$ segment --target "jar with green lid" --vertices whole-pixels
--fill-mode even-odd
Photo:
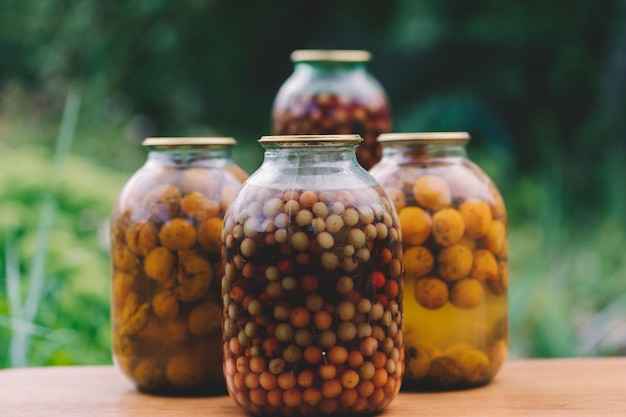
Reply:
[[[367,170],[380,160],[382,150],[376,139],[379,134],[391,130],[391,119],[389,101],[383,88],[368,70],[367,65],[371,58],[369,51],[357,50],[296,50],[291,55],[291,59],[294,63],[294,71],[280,88],[274,101],[272,117],[273,125],[273,134],[280,135],[311,134],[359,134],[364,140],[356,149],[357,161]]]
[[[357,135],[310,135],[306,136],[270,136],[259,139],[265,150],[263,165],[246,181],[225,214],[223,234],[224,274],[222,279],[225,376],[230,395],[247,412],[260,416],[345,416],[368,415],[384,409],[398,395],[403,371],[403,348],[402,253],[397,213],[381,187],[356,161],[354,149],[362,139]]]
[[[403,387],[431,390],[448,390],[484,385],[493,379],[506,358],[508,347],[508,250],[506,209],[500,192],[484,171],[469,159],[466,152],[469,135],[464,132],[436,132],[432,133],[393,133],[380,135],[378,139],[383,146],[383,159],[369,171],[380,182],[398,210],[402,229],[404,256],[406,370]]]
[[[148,150],[148,160],[125,184],[119,196],[111,217],[112,294],[111,303],[113,358],[119,369],[134,382],[139,390],[159,394],[206,394],[225,391],[222,368],[221,341],[220,237],[223,217],[230,202],[248,175],[231,160],[231,151],[236,142],[233,138],[209,137],[205,138],[149,138],[142,143]]]

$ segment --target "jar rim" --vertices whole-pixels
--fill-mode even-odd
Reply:
[[[370,52],[365,50],[333,50],[311,49],[299,49],[301,50],[296,50],[291,53],[291,58],[292,62],[314,61],[337,62],[367,62],[371,60],[372,56]]]
[[[234,146],[238,142],[232,137],[219,137],[151,137],[147,138],[142,141],[142,146],[166,146],[170,147],[187,146]]]
[[[468,132],[457,131],[455,132],[404,132],[386,133],[380,134],[377,138],[377,142],[405,142],[414,141],[426,144],[466,144],[471,138]]]
[[[331,134],[327,135],[269,135],[263,136],[257,141],[262,144],[278,144],[301,145],[310,144],[339,143],[357,143],[363,140],[359,134]]]

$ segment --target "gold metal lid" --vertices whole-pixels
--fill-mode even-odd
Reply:
[[[296,50],[292,52],[291,57],[292,62],[313,61],[340,62],[366,62],[371,60],[371,53],[364,50],[311,50],[306,49],[304,50]]]
[[[357,143],[363,140],[359,134],[346,134],[344,135],[281,135],[263,136],[257,141],[262,144],[269,143],[298,144],[303,144],[314,143],[318,144],[325,143]]]
[[[402,142],[415,141],[426,144],[465,144],[470,140],[470,136],[468,132],[460,132],[417,132],[395,133],[385,133],[381,134],[377,137],[378,142]]]
[[[179,146],[233,146],[237,143],[235,139],[231,137],[151,137],[145,139],[142,143],[143,146],[170,146],[174,147]]]

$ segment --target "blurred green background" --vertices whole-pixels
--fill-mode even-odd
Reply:
[[[263,154],[256,140],[269,132],[272,101],[278,89],[293,69],[288,54],[302,48],[367,49],[374,54],[368,69],[383,84],[391,100],[395,131],[468,130],[473,138],[468,149],[471,158],[493,178],[505,197],[510,217],[511,353],[514,357],[626,355],[626,3],[618,0],[589,0],[508,2],[493,0],[294,1],[160,0],[1,0],[0,5],[0,367],[37,365],[110,363],[107,217],[123,184],[146,158],[140,143],[145,136],[226,135],[239,139],[235,161],[251,173],[259,166]]]

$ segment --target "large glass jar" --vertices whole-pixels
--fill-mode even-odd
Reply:
[[[507,302],[508,270],[507,216],[503,200],[497,188],[487,175],[467,157],[465,148],[470,136],[464,132],[439,132],[435,133],[397,133],[380,135],[379,140],[383,145],[383,158],[370,172],[383,186],[399,212],[404,246],[405,320],[406,365],[403,387],[433,390],[445,390],[478,386],[488,383],[498,371],[507,355],[508,337],[508,306]]]
[[[388,99],[381,85],[369,72],[366,65],[372,56],[369,52],[360,50],[295,50],[290,57],[294,63],[294,71],[279,89],[273,105],[273,134],[280,135],[311,134],[358,134],[364,139],[356,150],[357,161],[367,170],[381,159],[382,150],[376,139],[380,133],[389,132],[391,125],[391,119]]]
[[[222,369],[221,341],[220,234],[225,210],[247,176],[229,157],[236,140],[229,138],[148,138],[143,143],[149,152],[147,161],[130,179],[122,189],[111,218],[112,298],[113,357],[116,364],[142,391],[163,394],[205,394],[225,391]]]
[[[370,414],[383,409],[395,398],[400,388],[403,369],[402,253],[397,214],[381,187],[356,161],[354,150],[361,138],[357,135],[325,136],[272,136],[259,139],[265,150],[263,165],[248,179],[225,214],[223,235],[224,255],[223,297],[224,367],[229,393],[244,410],[260,416],[344,416]]]

